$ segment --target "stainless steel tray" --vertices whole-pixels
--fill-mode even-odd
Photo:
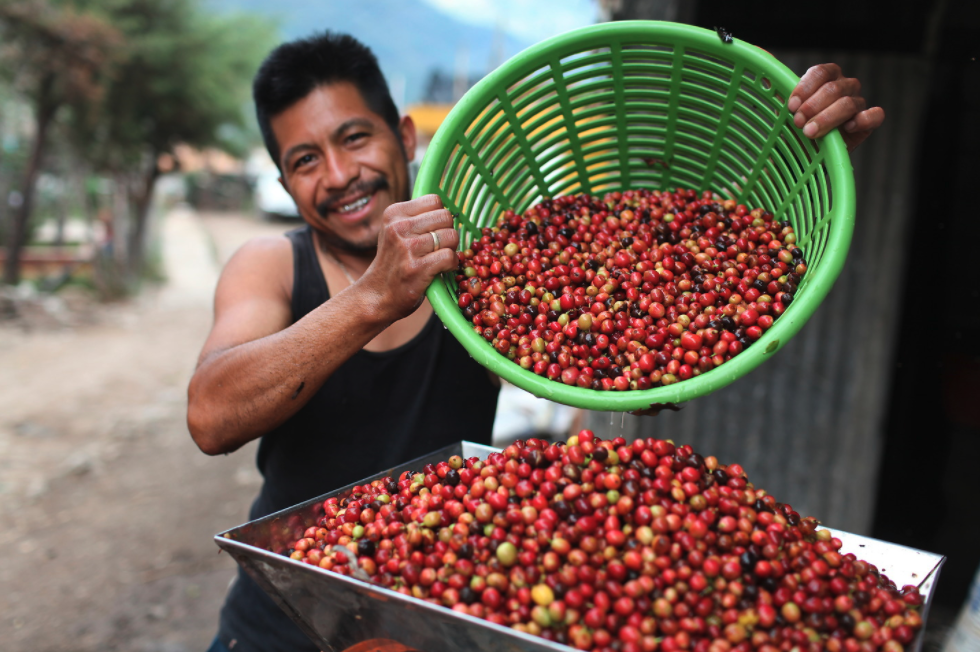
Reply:
[[[393,641],[412,649],[428,652],[454,652],[458,650],[478,650],[486,652],[553,651],[568,652],[571,648],[441,607],[379,587],[293,560],[281,554],[323,515],[322,503],[326,498],[346,495],[352,490],[352,484],[288,509],[215,535],[217,545],[228,552],[323,651],[340,652],[355,647],[360,652],[376,649],[372,641]],[[925,623],[941,567],[945,560],[943,556],[836,530],[831,531],[843,541],[842,552],[850,552],[874,564],[900,587],[906,584],[918,585],[924,597],[922,616]],[[453,455],[485,457],[497,448],[462,441],[356,483],[361,484],[387,476],[396,476],[405,470],[420,470],[426,464],[445,460]],[[907,652],[919,652],[923,638],[922,632]]]

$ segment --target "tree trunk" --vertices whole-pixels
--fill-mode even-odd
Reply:
[[[15,286],[20,280],[20,259],[22,250],[26,243],[27,225],[33,209],[34,190],[42,162],[48,131],[57,109],[57,104],[50,99],[55,77],[49,74],[41,83],[37,104],[37,129],[21,187],[22,205],[13,213],[4,272],[4,282]]]
[[[158,157],[154,154],[145,172],[136,189],[132,194],[133,216],[133,224],[129,234],[128,251],[128,265],[129,273],[135,277],[142,273],[145,255],[146,239],[147,228],[155,183],[159,175],[159,169],[156,162]]]

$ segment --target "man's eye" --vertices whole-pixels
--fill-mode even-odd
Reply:
[[[353,143],[364,139],[370,135],[366,132],[357,132],[350,135],[345,139],[349,143]]]
[[[314,160],[313,154],[306,154],[295,160],[293,168],[298,168]]]

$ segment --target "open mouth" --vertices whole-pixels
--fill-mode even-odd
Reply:
[[[374,210],[374,197],[378,192],[389,189],[387,179],[383,176],[379,176],[371,181],[360,181],[350,186],[342,196],[329,197],[317,205],[316,209],[322,218],[327,219],[328,214],[338,215],[346,221],[354,222],[362,219]]]
[[[372,193],[350,203],[341,205],[335,210],[341,214],[354,212],[368,204],[373,195]]]

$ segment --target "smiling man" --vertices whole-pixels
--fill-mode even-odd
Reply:
[[[371,51],[349,36],[325,34],[281,46],[270,55],[256,76],[253,95],[264,140],[307,226],[280,237],[256,239],[243,246],[224,268],[216,291],[214,324],[189,387],[188,425],[195,442],[208,454],[228,453],[261,436],[257,462],[265,481],[249,515],[254,520],[463,438],[489,444],[498,390],[487,374],[438,321],[423,294],[436,273],[455,269],[458,237],[449,214],[435,195],[410,201],[408,162],[415,156],[415,129],[410,117],[399,117]],[[312,643],[250,578],[240,572],[223,609],[215,650],[316,650]]]
[[[254,81],[254,100],[264,141],[306,225],[281,237],[254,239],[242,247],[225,266],[216,290],[214,322],[189,387],[188,424],[193,439],[205,453],[217,456],[261,437],[256,461],[265,481],[250,513],[251,520],[266,516],[460,439],[489,443],[497,397],[497,385],[438,321],[423,294],[435,275],[456,268],[458,237],[449,214],[435,195],[410,200],[408,162],[414,157],[415,129],[410,117],[399,117],[372,52],[350,36],[326,33],[280,46],[265,60]],[[881,108],[866,109],[857,80],[845,78],[833,63],[810,69],[789,101],[804,134],[815,138],[842,124],[850,147],[854,147],[882,122]],[[317,649],[256,584],[241,571],[228,596],[212,650],[237,652]]]

